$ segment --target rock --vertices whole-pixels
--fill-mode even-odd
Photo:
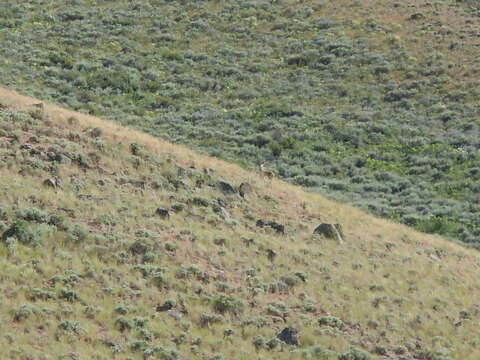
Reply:
[[[253,190],[252,186],[248,183],[244,182],[245,183],[241,183],[239,187],[239,193],[242,198],[246,198],[250,196],[253,191]]]
[[[214,206],[213,208],[214,212],[220,215],[223,219],[227,221],[231,220],[231,216],[227,210],[224,207],[220,206]]]
[[[72,160],[67,156],[63,154],[59,153],[58,153],[53,157],[53,161],[54,161],[61,164],[71,164]]]
[[[129,249],[132,254],[137,255],[144,255],[150,250],[148,246],[142,242],[136,241],[131,245]]]
[[[226,207],[228,206],[228,202],[223,199],[219,198],[217,198],[216,201],[218,205],[218,206],[222,207]]]
[[[224,181],[220,181],[217,183],[217,187],[225,194],[233,194],[237,193],[237,190],[230,184]]]
[[[49,187],[54,188],[61,187],[61,185],[60,181],[54,178],[47,178],[43,183],[43,185]]]
[[[178,189],[183,189],[189,191],[190,189],[190,188],[184,181],[178,180],[172,180],[171,182],[175,188],[176,191],[180,190]]]
[[[103,132],[104,131],[100,128],[98,127],[94,127],[89,133],[90,136],[94,138],[97,138],[102,136]]]
[[[285,234],[285,229],[284,225],[278,223],[273,221],[271,221],[268,225],[273,229],[279,233]]]
[[[155,214],[165,219],[169,219],[170,217],[170,211],[168,209],[164,208],[157,208],[155,212]]]
[[[214,244],[218,246],[225,246],[227,242],[225,238],[217,238],[213,240]]]
[[[178,311],[172,310],[167,310],[167,314],[174,319],[178,321],[182,319],[184,315],[184,314]]]
[[[425,18],[425,16],[421,13],[417,12],[419,13],[415,13],[410,16],[410,20],[420,20]]]
[[[62,164],[71,164],[72,160],[72,159],[63,153],[59,151],[52,147],[51,147],[47,153],[46,154],[49,160],[55,162]]]
[[[270,221],[259,219],[258,221],[257,219],[256,226],[258,227],[262,227],[262,228],[267,226],[273,229],[277,232],[283,234],[285,234],[285,226],[274,221]]]
[[[258,227],[262,227],[262,228],[266,226],[267,225],[267,221],[265,221],[261,219],[259,219],[258,221],[257,219],[256,226]]]
[[[145,189],[147,184],[145,180],[142,180],[130,179],[123,178],[119,180],[120,185],[130,184],[131,185],[134,187],[138,188]]]
[[[156,309],[156,311],[161,312],[171,310],[175,307],[175,302],[171,300],[166,300],[162,305],[158,305]]]
[[[274,261],[275,257],[276,259],[277,254],[274,250],[270,249],[267,249],[266,252],[267,252],[267,256],[270,261]]]
[[[340,224],[334,224],[322,223],[315,229],[313,233],[315,234],[319,234],[329,239],[335,239],[340,242],[343,242],[344,238],[343,232],[342,228]]]
[[[298,330],[292,327],[285,327],[277,336],[277,338],[287,344],[290,345],[298,346],[299,344],[298,334]]]
[[[219,214],[223,219],[227,221],[231,219],[231,215],[229,213],[225,208],[221,207],[220,206]]]
[[[209,200],[203,198],[197,197],[192,198],[194,199],[189,199],[188,202],[196,206],[208,207],[210,204]]]

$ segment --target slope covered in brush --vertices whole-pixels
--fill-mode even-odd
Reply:
[[[254,173],[114,124],[51,106],[30,106],[37,101],[0,90],[0,115],[0,307],[1,359],[327,359],[477,359],[480,355],[477,323],[480,318],[479,255],[442,239],[417,233],[401,225],[392,224],[279,181],[267,182]],[[340,243],[311,233],[321,223],[341,223],[345,240]]]
[[[270,168],[284,179],[319,191],[331,197],[348,201],[376,214],[403,222],[424,231],[445,234],[476,246],[480,231],[478,199],[479,190],[478,69],[475,58],[478,47],[478,2],[466,1],[303,1],[170,1],[156,0],[86,1],[7,0],[0,3],[0,82],[38,97],[51,100],[73,109],[107,117],[165,138],[201,149],[211,154],[249,165],[270,159]]]

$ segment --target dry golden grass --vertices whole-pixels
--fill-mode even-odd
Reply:
[[[133,333],[121,333],[115,327],[115,308],[122,304],[137,306],[139,315],[150,318],[150,330],[159,334],[162,346],[173,346],[170,340],[184,330],[190,342],[197,337],[203,338],[205,358],[213,358],[213,353],[222,353],[225,359],[301,359],[305,356],[291,348],[282,352],[262,350],[257,353],[252,344],[256,335],[269,339],[289,323],[301,330],[301,351],[315,345],[341,353],[352,344],[374,352],[376,346],[384,346],[394,359],[396,347],[409,343],[411,356],[422,350],[448,350],[452,359],[480,359],[478,324],[480,317],[479,288],[480,264],[478,253],[438,237],[419,233],[404,226],[383,220],[276,179],[267,183],[259,173],[253,173],[234,165],[99,118],[77,113],[46,103],[44,109],[45,125],[62,136],[70,131],[78,132],[97,127],[103,130],[102,140],[109,151],[103,156],[102,166],[113,172],[127,172],[135,178],[157,174],[146,164],[134,169],[128,159],[128,144],[139,143],[153,156],[163,159],[170,158],[178,166],[215,169],[217,178],[236,184],[246,181],[253,185],[257,195],[248,202],[235,203],[229,210],[237,225],[221,223],[206,212],[207,222],[194,218],[174,216],[170,221],[161,221],[150,216],[160,204],[168,204],[180,195],[163,190],[158,192],[112,186],[100,188],[94,184],[104,177],[113,182],[113,177],[93,171],[85,171],[82,176],[87,183],[86,193],[109,200],[95,204],[80,200],[70,188],[45,190],[38,178],[18,174],[1,167],[3,206],[30,207],[31,194],[47,210],[67,205],[75,209],[78,221],[89,224],[90,232],[120,232],[131,242],[138,227],[158,232],[161,243],[178,243],[178,250],[153,264],[177,269],[193,263],[214,278],[218,276],[235,288],[234,294],[250,305],[243,316],[264,316],[272,321],[268,327],[239,326],[243,318],[229,317],[228,323],[206,327],[199,326],[201,312],[213,312],[207,300],[194,294],[194,289],[201,287],[204,294],[214,295],[218,292],[215,281],[206,284],[173,279],[173,274],[167,274],[172,284],[168,289],[159,289],[140,276],[131,263],[117,263],[114,255],[121,252],[123,244],[109,244],[112,259],[102,259],[95,253],[97,244],[74,245],[48,242],[40,249],[22,247],[17,256],[9,257],[5,245],[1,246],[0,266],[4,269],[0,289],[4,296],[0,313],[4,321],[0,331],[8,334],[8,339],[0,340],[0,346],[9,350],[22,349],[23,353],[18,356],[9,351],[10,358],[51,359],[44,355],[76,353],[82,358],[124,358],[113,354],[103,343],[114,338],[126,350],[137,335]],[[29,302],[28,289],[45,286],[52,277],[70,271],[85,273],[87,269],[102,275],[91,281],[86,277],[76,289],[85,303],[99,311],[88,318],[84,304],[43,301],[34,302],[35,306],[55,307],[67,312],[54,318],[31,317],[22,322],[13,321],[9,311]],[[308,273],[308,280],[287,293],[250,292],[255,288],[244,272],[254,267],[263,282],[277,281],[280,275],[301,271]],[[184,299],[188,309],[188,331],[178,322],[154,310],[156,305],[169,298]],[[321,221],[343,224],[346,240],[343,244],[311,237],[312,231]],[[0,92],[0,103],[21,110],[31,110],[39,101],[2,88]],[[296,231],[280,236],[257,228],[246,214],[259,218],[273,219]],[[62,316],[80,322],[85,333],[77,337],[69,335],[56,340],[56,322],[63,320]],[[340,332],[319,327],[316,322],[319,316],[333,315],[348,323],[347,330]],[[267,313],[268,304],[283,302],[290,311],[286,324]],[[97,224],[91,221],[105,214],[116,214],[123,206],[129,209],[117,225]],[[219,196],[216,190],[207,188],[196,194],[208,200]],[[62,177],[80,176],[76,166],[64,166]],[[194,358],[187,344],[176,348],[185,358]],[[232,327],[236,334],[231,340],[223,340],[223,330]],[[267,248],[277,252],[277,258],[273,263],[263,254]],[[313,313],[305,313],[302,308],[307,300],[316,305]],[[241,237],[258,239],[256,245],[244,246]],[[222,251],[212,241],[220,237],[227,239]],[[68,118],[78,119],[78,124],[68,124]],[[196,241],[188,241],[189,234],[195,234]],[[468,318],[462,318],[461,311],[468,312]],[[39,264],[37,270],[31,264],[36,260]]]

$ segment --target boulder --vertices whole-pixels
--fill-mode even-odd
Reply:
[[[252,186],[248,183],[244,182],[245,183],[241,183],[239,187],[239,193],[242,198],[247,198],[252,194],[253,190]]]
[[[342,226],[340,224],[336,224],[322,223],[315,229],[313,233],[315,234],[319,234],[323,236],[328,239],[334,239],[340,242],[343,242],[344,238]]]
[[[219,181],[217,184],[217,188],[218,188],[225,194],[233,194],[237,193],[237,190],[230,184],[224,181]]]
[[[287,344],[290,345],[298,346],[299,344],[299,335],[298,337],[299,332],[298,330],[292,327],[285,327],[277,336],[277,338]]]

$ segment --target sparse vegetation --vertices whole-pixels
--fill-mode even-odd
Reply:
[[[477,205],[479,172],[478,107],[478,71],[476,45],[480,7],[477,1],[444,0],[409,2],[386,0],[299,1],[295,0],[209,1],[89,1],[4,0],[0,5],[0,82],[11,88],[91,114],[100,115],[165,138],[255,168],[262,161],[269,160],[268,170],[285,179],[372,212],[427,232],[440,234],[477,247],[480,233],[480,209]],[[140,144],[129,142],[132,159],[139,166],[148,161]],[[99,160],[92,154],[77,154],[68,150],[67,158],[87,166]],[[94,126],[84,134],[94,139],[95,148],[103,152],[102,130]],[[24,159],[22,172],[38,173],[42,163],[35,159]],[[45,121],[44,108],[30,108],[30,121]],[[141,180],[131,178],[133,186],[141,186]],[[182,204],[172,204],[173,211],[180,211]],[[69,121],[73,125],[79,120],[73,115]],[[169,185],[183,186],[180,180]]]
[[[0,175],[2,179],[0,265],[3,269],[1,314],[8,320],[0,324],[0,345],[12,359],[33,358],[49,353],[69,356],[72,351],[87,358],[121,356],[133,359],[214,359],[250,359],[256,356],[275,359],[375,359],[388,356],[409,359],[476,359],[479,355],[477,343],[470,336],[476,332],[479,257],[476,253],[440,239],[416,233],[403,226],[388,223],[275,180],[267,185],[262,177],[225,163],[82,114],[75,114],[76,122],[68,121],[74,114],[45,104],[44,120],[38,121],[27,112],[5,108],[0,111]],[[321,223],[341,223],[343,242],[313,234],[316,228]],[[33,101],[1,91],[0,99],[28,105]],[[95,151],[98,137],[70,135],[88,133],[95,128],[103,143],[102,152]],[[235,191],[244,182],[254,189],[246,199]],[[44,183],[56,163],[54,178],[62,187],[48,187]],[[56,161],[61,157],[45,155],[45,149],[81,161]],[[33,172],[23,172],[25,160],[39,164]],[[158,215],[157,209],[175,209],[166,218]],[[226,209],[229,218],[218,216],[218,208]],[[196,187],[197,179],[203,179],[203,186]],[[167,185],[180,180],[183,186]],[[98,155],[92,163],[92,152]],[[140,163],[130,156],[143,159]]]
[[[480,9],[476,1],[442,1],[406,3],[392,0],[274,1],[60,0],[8,0],[0,2],[0,83],[86,113],[107,116],[112,123],[0,89],[0,317],[0,359],[111,359],[216,360],[229,359],[438,360],[480,358],[480,338],[476,338],[480,316],[480,255],[463,245],[479,247],[480,225],[478,199],[479,161],[477,53],[472,51]],[[318,195],[315,191],[349,202],[398,223],[388,222]],[[185,144],[217,157],[208,157],[158,138]],[[462,246],[426,232],[464,241]],[[265,161],[261,174],[246,171]],[[315,190],[309,193],[278,178]],[[225,163],[218,156],[240,164]]]

